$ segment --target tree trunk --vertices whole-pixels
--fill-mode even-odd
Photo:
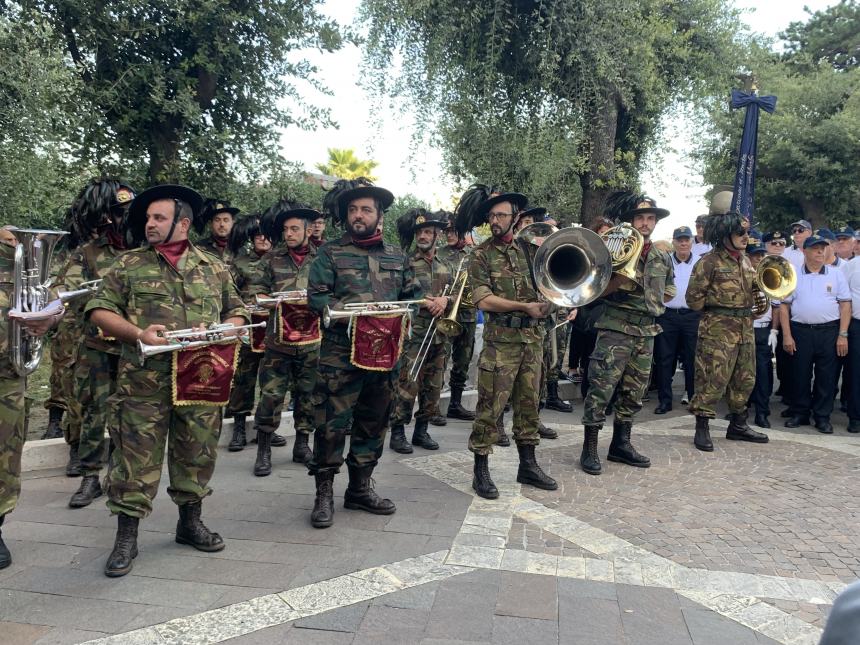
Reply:
[[[802,196],[797,199],[803,211],[803,218],[807,220],[811,223],[814,230],[826,225],[825,210],[824,205],[820,199],[816,197],[810,197]]]
[[[601,100],[596,106],[590,120],[591,144],[589,155],[589,170],[581,175],[582,200],[580,218],[582,225],[587,226],[597,217],[601,215],[607,197],[613,189],[611,182],[614,177],[615,163],[615,145],[620,105],[620,97],[615,88],[608,88]]]
[[[148,147],[149,157],[148,179],[151,185],[170,182],[176,182],[180,181],[179,155],[181,136],[181,126],[174,117],[163,123],[155,124],[150,131],[151,135]]]

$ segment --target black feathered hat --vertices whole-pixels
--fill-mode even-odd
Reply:
[[[182,201],[190,206],[192,213],[192,225],[199,216],[203,205],[203,197],[197,192],[187,186],[168,184],[161,184],[149,188],[135,197],[129,209],[127,226],[134,241],[141,241],[146,238],[144,232],[145,227],[147,210],[150,204],[156,201],[165,200]],[[178,206],[175,211],[174,225],[178,221],[179,213]],[[172,236],[172,231],[168,238]]]
[[[229,235],[227,246],[231,253],[235,255],[258,235],[262,234],[260,225],[261,219],[259,215],[255,213],[246,216],[237,221],[232,228]]]
[[[345,223],[347,210],[350,202],[363,197],[369,197],[379,202],[382,212],[386,211],[394,201],[394,196],[390,191],[374,185],[369,179],[362,177],[352,180],[341,179],[328,191],[323,200],[323,213],[334,222]]]
[[[542,207],[530,207],[520,212],[520,219],[527,217],[532,217],[535,222],[540,222],[544,221],[546,213],[548,212],[546,208]]]
[[[264,214],[261,223],[261,230],[275,246],[283,239],[283,225],[286,220],[292,218],[301,218],[311,223],[321,216],[320,212],[301,203],[283,199],[268,209]]]
[[[607,200],[604,215],[622,222],[632,223],[633,218],[637,215],[647,213],[654,213],[658,221],[666,217],[670,214],[668,210],[657,207],[654,199],[642,194],[627,190],[612,193]],[[643,203],[648,206],[639,207]]]
[[[518,193],[507,193],[497,186],[490,186],[483,184],[473,184],[462,195],[455,209],[455,228],[459,236],[462,237],[471,230],[486,223],[486,213],[495,205],[506,201],[512,203],[515,213],[522,209],[527,202],[525,196]]]
[[[416,208],[408,211],[398,218],[396,224],[401,247],[405,250],[411,246],[416,231],[425,227],[434,227],[440,230],[445,230],[448,226],[448,220],[441,211],[437,213],[430,213],[426,208]]]
[[[112,224],[111,209],[117,203],[118,193],[124,188],[120,180],[115,178],[101,177],[89,181],[80,191],[69,209],[68,216],[71,228],[77,238],[83,242],[89,241],[93,233],[99,229]],[[127,191],[123,191],[123,196],[128,197]]]
[[[241,210],[230,206],[228,202],[224,200],[213,198],[207,198],[204,202],[201,210],[199,216],[195,218],[194,227],[198,234],[202,234],[206,226],[218,213],[227,212],[234,218]]]

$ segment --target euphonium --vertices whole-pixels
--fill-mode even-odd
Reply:
[[[10,309],[25,312],[35,312],[44,308],[49,302],[50,270],[51,260],[56,244],[68,232],[64,231],[31,229],[11,229],[17,240],[14,257],[14,284]],[[14,369],[21,376],[27,376],[37,369],[42,356],[43,340],[29,335],[19,321],[10,318],[9,327],[11,361]]]
[[[797,276],[796,271],[791,263],[783,257],[774,255],[768,255],[763,258],[757,267],[756,274],[753,284],[753,302],[752,313],[754,317],[760,316],[766,312],[771,300],[783,300],[793,293],[797,285]]]
[[[618,288],[628,291],[644,288],[637,280],[636,270],[639,257],[644,247],[644,237],[632,226],[626,222],[608,230],[601,236],[612,258],[613,273],[628,279]]]

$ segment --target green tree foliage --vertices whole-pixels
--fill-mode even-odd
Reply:
[[[162,0],[158,2],[123,0],[107,3],[100,0],[25,0],[19,4],[50,21],[57,44],[61,42],[81,82],[74,98],[101,116],[101,123],[85,132],[83,150],[101,165],[107,160],[146,163],[148,181],[189,180],[205,176],[223,181],[236,174],[236,168],[255,163],[258,152],[276,144],[277,128],[293,123],[305,126],[327,121],[327,112],[301,102],[296,82],[316,83],[314,67],[292,54],[298,49],[312,47],[332,52],[342,44],[339,26],[318,13],[319,0],[268,0],[261,2]],[[30,29],[33,22],[24,13],[17,28]]]
[[[812,13],[807,7],[810,18],[805,22],[794,22],[780,35],[786,42],[786,52],[783,59],[799,64],[807,64],[812,66],[829,65],[838,70],[846,70],[860,66],[860,9],[860,5],[854,0],[841,0],[839,3],[825,10]]]
[[[739,55],[737,13],[723,0],[585,0],[575,3],[564,0],[439,0],[431,3],[406,0],[364,0],[361,13],[368,28],[366,51],[373,87],[418,111],[419,125],[431,132],[430,143],[442,146],[450,173],[464,183],[476,179],[522,190],[564,220],[589,219],[598,213],[606,194],[616,186],[635,184],[643,154],[656,140],[662,115],[675,100],[704,98],[727,86]]]
[[[400,244],[396,226],[397,218],[408,211],[414,208],[429,208],[426,202],[411,194],[411,192],[401,196],[397,196],[395,200],[384,216],[383,225],[383,237],[386,243],[392,244],[399,248]]]
[[[327,148],[328,161],[324,163],[318,163],[314,166],[321,172],[330,176],[346,179],[356,179],[362,176],[375,182],[376,178],[372,173],[379,163],[373,160],[363,160],[358,158],[353,149]]]

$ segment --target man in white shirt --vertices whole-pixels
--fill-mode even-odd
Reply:
[[[711,244],[707,243],[704,239],[704,224],[709,215],[705,214],[697,217],[695,222],[696,234],[692,246],[692,254],[697,257],[709,252],[712,248]]]
[[[782,256],[786,250],[787,242],[786,238],[781,231],[776,231],[765,233],[763,236],[764,247],[767,255],[777,255]]]
[[[804,263],[804,256],[803,247],[804,241],[812,235],[812,226],[809,221],[801,219],[795,222],[791,225],[790,230],[792,237],[793,245],[785,250],[783,256],[793,264],[796,270],[800,270]]]
[[[843,273],[846,278],[851,296],[852,309],[851,320],[849,326],[847,366],[842,378],[847,378],[847,412],[849,420],[848,431],[852,433],[860,433],[860,261],[852,261],[846,263],[842,268]]]
[[[838,357],[848,354],[848,329],[851,318],[851,294],[843,272],[824,263],[828,241],[820,236],[810,236],[804,242],[804,263],[798,273],[798,283],[795,291],[780,307],[781,324],[785,333],[783,344],[786,351],[793,355],[791,404],[789,408],[790,416],[784,425],[791,428],[809,424],[811,415],[818,431],[829,435],[833,430],[830,421],[835,396]],[[812,384],[813,370],[816,379]]]
[[[779,317],[772,315],[780,303],[776,301],[771,301],[771,306],[753,322],[756,354],[756,375],[755,384],[750,398],[751,406],[755,411],[755,425],[762,428],[772,428],[768,418],[770,414],[769,402],[773,389],[773,370],[772,365],[773,351],[777,345],[778,325]],[[761,242],[757,231],[751,231],[746,253],[753,267],[756,269],[767,253],[765,245]]]
[[[656,319],[662,330],[655,338],[654,355],[654,365],[658,391],[658,404],[654,414],[664,414],[672,409],[673,398],[672,391],[672,383],[678,356],[683,363],[685,388],[682,403],[688,403],[693,394],[695,351],[700,313],[691,309],[687,305],[685,297],[692,269],[699,257],[692,253],[693,241],[692,231],[685,225],[673,231],[673,243],[674,251],[671,255],[675,276],[676,296],[666,303],[666,311]]]
[[[854,248],[854,242],[855,232],[853,228],[847,225],[838,228],[835,232],[836,241],[835,248],[835,252],[838,257],[847,262],[853,259],[855,255]]]

